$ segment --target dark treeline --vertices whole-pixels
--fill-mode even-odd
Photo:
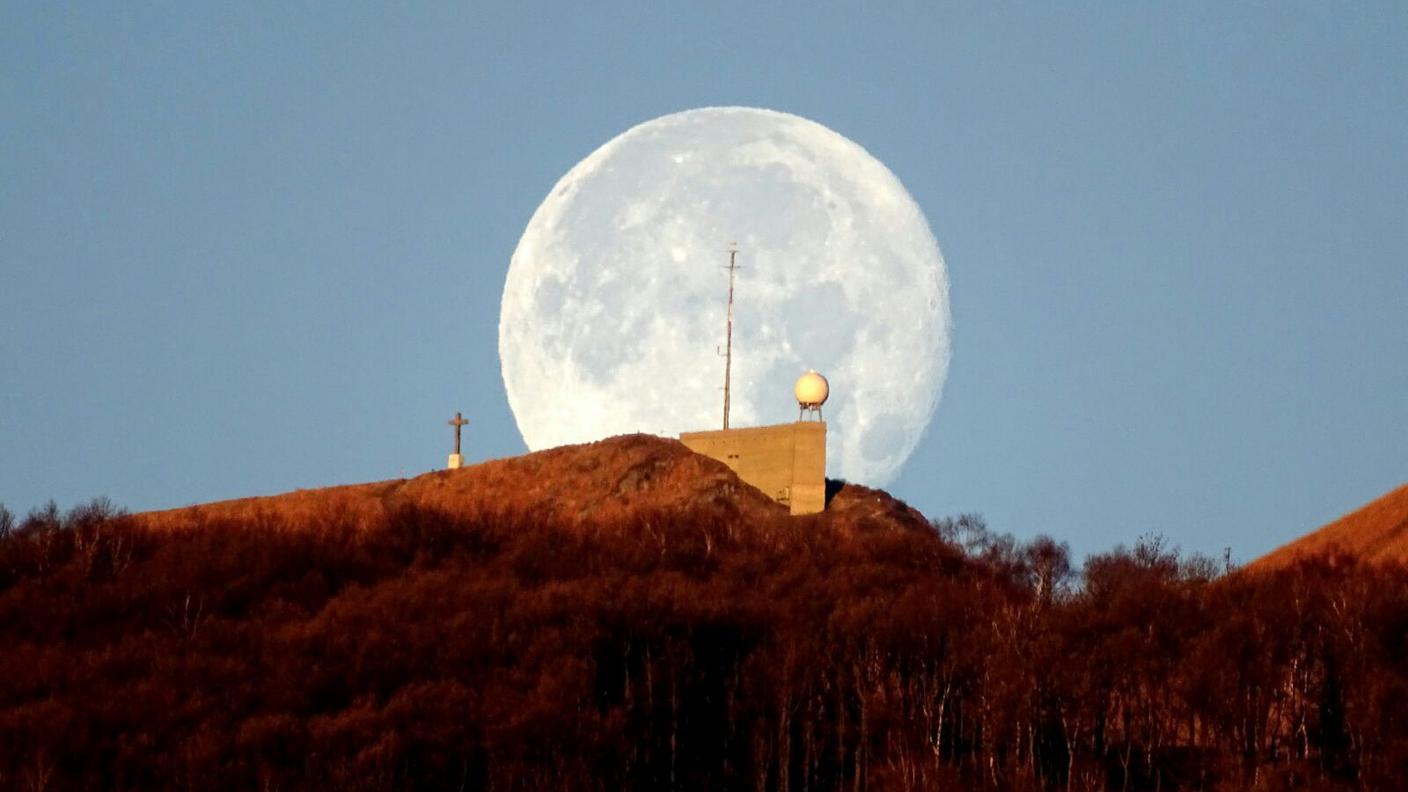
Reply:
[[[1397,789],[1408,774],[1408,576],[1402,568],[1363,567],[1346,558],[1313,560],[1280,572],[1251,574],[1173,552],[1155,538],[1090,559],[1076,573],[1064,547],[1049,540],[1020,543],[989,533],[976,518],[942,521],[926,531],[863,524],[839,529],[819,520],[734,521],[704,513],[642,515],[623,525],[564,528],[518,513],[456,518],[416,509],[397,510],[380,525],[354,529],[333,513],[316,524],[290,525],[270,516],[155,533],[99,502],[64,513],[49,507],[18,522],[0,509],[0,789],[712,789],[797,790],[934,789],[1050,790]]]

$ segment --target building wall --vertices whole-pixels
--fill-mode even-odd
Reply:
[[[680,441],[693,451],[726,463],[743,480],[781,503],[788,505],[793,515],[823,512],[825,505],[825,449],[826,427],[825,422],[797,422],[778,425],[680,434]]]

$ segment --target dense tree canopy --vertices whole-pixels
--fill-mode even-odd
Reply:
[[[960,788],[1004,790],[1387,789],[1408,774],[1408,579],[1405,570],[1322,556],[1270,574],[1251,574],[1173,552],[1155,537],[1087,560],[1077,574],[1064,546],[1045,538],[1024,544],[989,532],[976,517],[939,521],[924,531],[876,525],[844,529],[782,518],[737,518],[703,510],[640,514],[608,524],[566,524],[524,513],[455,514],[400,507],[375,525],[353,527],[333,514],[298,524],[269,515],[155,531],[98,502],[64,513],[51,506],[18,521],[0,511],[0,789],[683,789],[828,790]]]

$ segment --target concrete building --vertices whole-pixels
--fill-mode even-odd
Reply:
[[[680,437],[681,442],[693,451],[725,463],[743,480],[789,508],[792,515],[819,513],[824,510],[826,491],[825,467],[826,447],[826,424],[821,421],[799,421],[795,423],[757,427],[683,433]]]

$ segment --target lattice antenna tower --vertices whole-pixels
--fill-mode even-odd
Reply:
[[[725,367],[723,393],[723,429],[729,429],[731,398],[731,359],[732,331],[734,315],[734,291],[736,270],[743,268],[736,264],[736,258],[738,251],[737,242],[731,242],[728,249],[729,255],[729,263],[724,268],[728,270],[729,276],[729,283],[726,328],[726,345],[723,354],[725,358]]]

